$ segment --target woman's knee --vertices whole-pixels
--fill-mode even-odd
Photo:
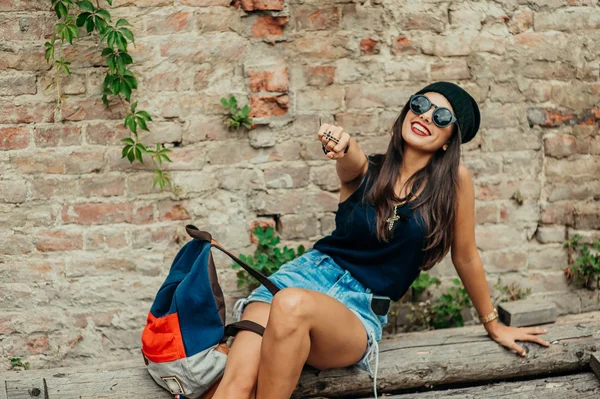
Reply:
[[[297,288],[285,288],[277,293],[274,297],[271,307],[271,313],[269,318],[269,322],[273,327],[280,328],[295,328],[310,321],[311,315],[314,314],[315,308],[314,298],[306,290]]]

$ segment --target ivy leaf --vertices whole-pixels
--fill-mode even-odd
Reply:
[[[131,104],[131,112],[134,113],[135,113],[135,110],[137,106],[138,102],[137,101]]]
[[[107,10],[103,9],[98,9],[96,12],[96,14],[101,16],[105,21],[110,22],[111,22],[111,16],[109,12]]]
[[[142,130],[150,131],[149,130],[147,127],[146,122],[144,119],[145,118],[138,117],[136,117],[137,122]]]
[[[131,98],[132,91],[130,87],[126,81],[122,81],[121,87],[120,90],[123,95],[128,102],[130,102]]]
[[[84,13],[79,14],[78,18],[77,16],[76,24],[78,27],[82,27],[88,18],[91,14],[92,13],[86,12],[82,12]]]
[[[111,48],[104,48],[101,54],[104,57],[108,56],[110,54],[114,54],[114,50]]]
[[[133,145],[134,144],[135,144],[134,140],[131,138],[125,138],[120,141]]]
[[[94,17],[94,21],[97,28],[100,33],[104,32],[108,25],[106,21],[97,15]]]
[[[127,41],[123,35],[119,33],[118,32],[117,41],[117,46],[120,50],[124,52],[127,51]]]
[[[123,60],[124,63],[127,64],[132,64],[133,62],[133,60],[131,56],[127,53],[121,53],[120,55]]]
[[[76,3],[79,8],[83,11],[95,12],[94,11],[94,7],[92,3],[90,1],[86,0],[83,0]]]
[[[56,3],[55,7],[55,11],[57,15],[58,19],[60,19],[64,16],[66,16],[68,12],[66,6],[60,1]]]
[[[148,113],[149,112],[147,112],[143,110],[139,110],[137,114],[144,118],[147,121],[153,121]]]
[[[133,43],[134,43],[134,36],[131,30],[127,28],[121,28],[120,31],[123,35],[125,37],[130,41]]]
[[[113,0],[105,0],[110,4],[108,5],[112,6]]]
[[[123,26],[130,25],[128,21],[122,18],[120,18],[116,23],[116,25],[115,25],[117,28]]]

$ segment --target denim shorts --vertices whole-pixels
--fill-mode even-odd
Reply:
[[[284,264],[268,278],[281,288],[293,287],[313,290],[324,293],[340,301],[356,314],[365,328],[368,338],[367,350],[363,356],[354,366],[367,372],[373,378],[373,373],[370,363],[369,355],[373,353],[372,348],[374,344],[378,348],[377,343],[382,339],[382,329],[387,323],[388,315],[376,315],[371,308],[371,302],[373,295],[370,289],[366,288],[353,277],[349,271],[342,269],[330,256],[312,248],[302,255]],[[264,285],[259,285],[248,297],[238,300],[234,307],[235,320],[239,321],[246,305],[251,302],[262,302],[271,303],[273,296]]]

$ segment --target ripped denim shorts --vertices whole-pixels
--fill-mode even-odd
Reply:
[[[367,372],[374,380],[375,397],[377,397],[376,388],[376,381],[379,356],[379,348],[378,343],[382,337],[382,330],[388,320],[388,315],[376,315],[371,306],[373,295],[370,289],[366,288],[351,275],[349,271],[342,269],[330,256],[312,248],[302,255],[284,264],[268,278],[281,288],[293,287],[314,290],[324,293],[340,301],[356,314],[365,328],[368,338],[367,349],[362,357],[354,366]],[[255,301],[271,303],[273,295],[261,284],[246,298],[242,298],[236,302],[233,311],[236,321],[239,321],[247,304]],[[371,365],[373,355],[375,358],[375,371],[373,372]]]

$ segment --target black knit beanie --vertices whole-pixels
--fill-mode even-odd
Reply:
[[[480,124],[480,114],[478,106],[475,100],[464,89],[453,83],[441,81],[433,83],[425,87],[415,94],[423,94],[429,92],[436,92],[441,94],[448,100],[452,107],[461,133],[461,139],[463,144],[473,139],[478,131]]]

